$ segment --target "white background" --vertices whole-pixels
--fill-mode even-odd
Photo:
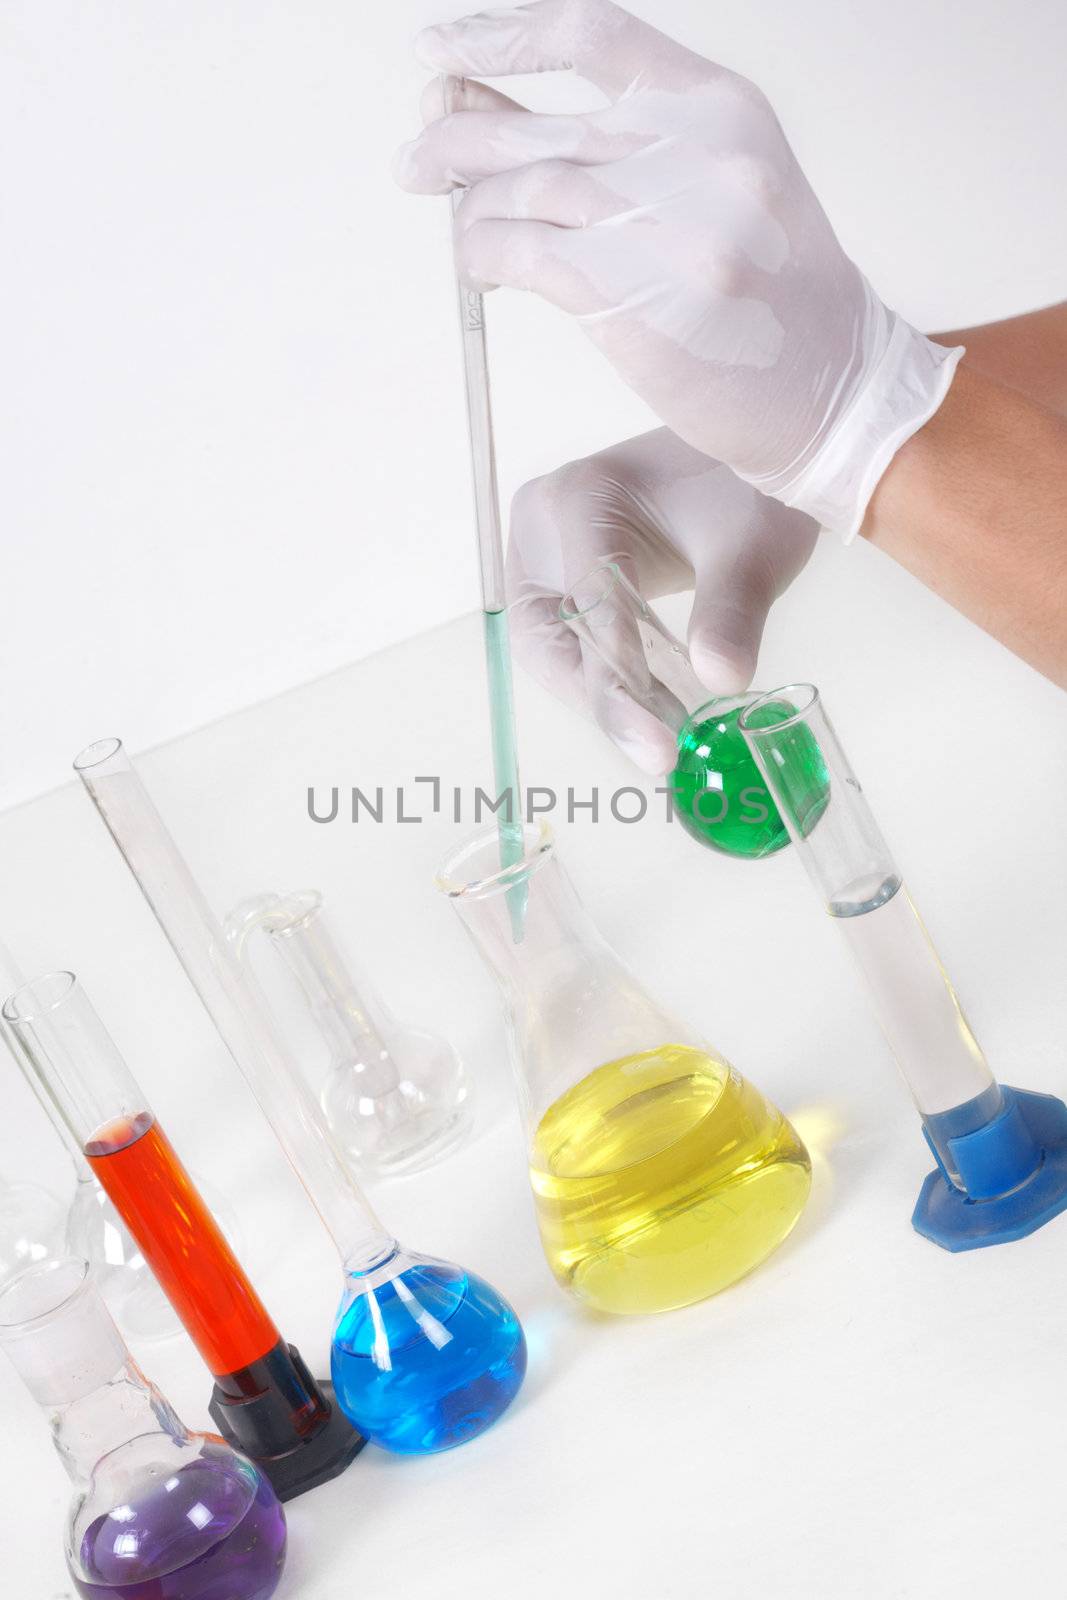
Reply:
[[[440,1],[3,0],[0,10],[0,478],[4,611],[0,640],[0,806],[61,782],[76,748],[113,729],[144,748],[464,611],[477,599],[444,202],[406,197],[391,185],[391,151],[414,131],[422,72],[409,53],[413,32],[441,15]],[[718,5],[665,0],[635,7],[692,45],[755,77],[769,93],[843,240],[890,303],[927,328],[997,316],[1063,297],[1067,236],[1061,160],[1067,143],[1067,12],[1059,0],[831,0]],[[504,488],[647,425],[576,330],[547,307],[497,296],[491,323]],[[573,91],[539,83],[538,105],[573,104]]]
[[[1062,1518],[1067,1217],[1018,1245],[952,1258],[914,1235],[907,1219],[930,1158],[851,970],[790,851],[757,866],[715,859],[662,823],[559,826],[563,855],[594,918],[646,983],[794,1116],[816,1159],[813,1200],[788,1245],[738,1289],[668,1318],[588,1319],[554,1287],[537,1240],[493,987],[429,880],[463,829],[440,817],[409,828],[309,824],[306,785],[395,784],[427,770],[469,787],[487,770],[478,628],[469,617],[277,697],[266,697],[475,603],[456,350],[442,207],[393,193],[385,160],[412,125],[420,76],[403,51],[430,7],[5,4],[3,301],[5,550],[4,795],[10,801],[58,781],[81,743],[114,729],[145,756],[140,768],[217,911],[263,887],[321,886],[340,930],[399,1013],[453,1038],[478,1086],[476,1135],[447,1165],[373,1190],[379,1209],[406,1242],[479,1269],[513,1299],[530,1336],[531,1376],[509,1417],[482,1441],[441,1458],[404,1463],[369,1448],[346,1476],[290,1506],[291,1562],[278,1600],[535,1600],[547,1592],[590,1599],[998,1600],[1055,1587],[1067,1557]],[[999,1077],[1067,1095],[1063,817],[1067,772],[1062,695],[872,550],[825,544],[771,620],[757,682],[816,679]],[[764,83],[850,247],[888,298],[928,327],[1001,314],[1063,296],[1063,13],[1059,4],[781,4],[736,7],[660,4],[656,20]],[[66,964],[78,971],[184,1158],[223,1192],[238,1217],[247,1268],[284,1331],[323,1372],[338,1280],[333,1252],[85,798],[73,785],[0,815],[2,932],[27,970]],[[505,484],[644,425],[578,337],[544,307],[497,297],[492,326]],[[34,1405],[0,1362],[0,1503],[5,1509],[4,1592],[25,1600],[68,1600],[59,1534],[68,1489]],[[580,791],[635,781],[621,756],[522,681],[519,709],[525,781]],[[70,1187],[58,1143],[11,1068],[1,1076],[0,1174]],[[136,1350],[192,1426],[206,1425],[206,1374],[186,1342]],[[287,989],[271,992],[311,1080],[323,1063]]]

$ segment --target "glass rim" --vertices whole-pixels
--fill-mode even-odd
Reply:
[[[323,893],[316,889],[301,889],[279,895],[272,910],[265,912],[262,920],[265,931],[273,937],[289,937],[298,930],[308,925],[321,909],[324,903]]]
[[[77,983],[76,975],[69,970],[57,969],[24,983],[4,999],[1,1013],[5,1022],[16,1026],[37,1021],[55,1011],[69,998]],[[25,1000],[33,1000],[32,1010],[26,1007]]]
[[[97,740],[84,747],[75,757],[72,764],[75,771],[81,772],[106,763],[122,750],[122,740],[116,737],[110,737]]]
[[[821,703],[820,692],[815,684],[799,680],[760,694],[744,710],[738,720],[738,726],[743,734],[751,739],[757,739],[774,734],[807,719]],[[784,699],[793,706],[792,714],[765,728],[751,726],[750,719],[761,706]]]
[[[470,901],[486,899],[506,891],[517,884],[527,882],[554,853],[555,841],[549,824],[543,820],[536,824],[522,824],[524,850],[522,858],[513,864],[472,878],[464,874],[465,865],[487,848],[499,845],[500,830],[494,826],[469,837],[446,857],[434,877],[435,886],[449,898]]]
[[[30,1266],[18,1272],[0,1287],[0,1334],[10,1335],[18,1331],[35,1329],[62,1312],[87,1289],[90,1279],[90,1263],[78,1257],[56,1257]],[[56,1292],[58,1296],[30,1315],[10,1315],[8,1305],[19,1291],[24,1291],[31,1282],[38,1283],[56,1273],[64,1273],[66,1278],[59,1281]]]
[[[558,621],[568,624],[586,616],[604,602],[616,587],[625,582],[629,588],[629,582],[619,563],[623,556],[618,552],[601,560],[573,584],[561,598],[558,610]],[[604,585],[600,593],[587,604],[579,604],[576,598],[577,591],[583,586],[603,574]]]

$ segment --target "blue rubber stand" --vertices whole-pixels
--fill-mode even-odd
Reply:
[[[928,1131],[925,1135],[939,1165],[925,1180],[911,1221],[918,1232],[949,1251],[956,1252],[1017,1240],[1030,1234],[1067,1209],[1067,1105],[1056,1097],[1002,1086],[1003,1107],[997,1115],[977,1130],[945,1140],[967,1193],[949,1182],[940,1154]]]

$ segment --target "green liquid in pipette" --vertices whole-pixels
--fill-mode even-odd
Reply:
[[[507,800],[497,813],[501,869],[521,862],[524,853],[523,836],[522,797],[519,782],[509,630],[507,610],[483,612],[494,779],[494,799],[501,795],[511,795],[510,818]],[[528,891],[526,883],[520,883],[508,890],[507,897],[515,943],[521,942]]]

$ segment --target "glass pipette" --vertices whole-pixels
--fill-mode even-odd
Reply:
[[[337,1401],[363,1436],[399,1453],[426,1453],[452,1447],[479,1435],[501,1415],[519,1390],[526,1369],[525,1335],[511,1307],[488,1283],[458,1267],[406,1251],[379,1222],[302,1077],[289,1061],[257,982],[239,960],[117,738],[90,745],[75,761],[75,769],[234,1061],[251,1088],[340,1254],[345,1284],[332,1340],[331,1367]]]
[[[464,372],[469,442],[481,584],[495,791],[494,798],[507,797],[497,815],[501,870],[505,870],[523,860],[523,809],[518,767],[512,667],[504,572],[504,559],[486,344],[483,295],[463,284],[457,273],[456,281]],[[528,887],[520,882],[507,892],[514,941],[521,941]],[[454,217],[466,191],[456,190],[450,198]]]

